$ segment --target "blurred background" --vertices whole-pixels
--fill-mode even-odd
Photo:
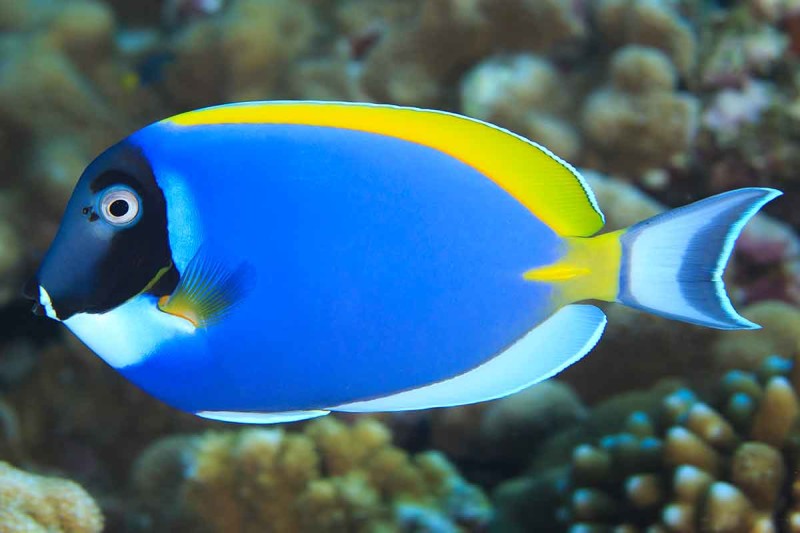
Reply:
[[[0,0],[0,531],[397,532],[693,532],[800,531],[799,415],[800,373],[800,201],[800,0],[201,0]],[[103,149],[150,122],[190,109],[227,102],[271,99],[306,99],[380,102],[449,110],[493,122],[543,144],[585,173],[613,230],[666,210],[738,186],[769,186],[785,191],[745,228],[726,275],[735,305],[763,330],[720,333],[608,305],[609,326],[601,343],[587,358],[554,379],[506,399],[467,407],[393,415],[328,417],[316,421],[263,428],[245,428],[201,420],[166,407],[129,384],[54,322],[34,317],[20,292],[53,237],[66,201],[82,169]]]

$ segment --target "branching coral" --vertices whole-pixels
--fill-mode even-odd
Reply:
[[[330,417],[309,423],[302,433],[288,433],[281,429],[249,429],[237,432],[210,433],[182,441],[172,441],[144,454],[134,474],[140,493],[152,502],[148,509],[158,508],[158,502],[152,504],[154,487],[177,482],[168,492],[181,495],[177,506],[184,511],[183,522],[193,532],[200,526],[210,531],[274,532],[325,531],[474,531],[486,523],[489,516],[488,504],[480,490],[464,482],[441,454],[430,452],[411,456],[390,444],[390,434],[386,428],[374,420],[361,419],[351,427]],[[172,512],[169,505],[161,508],[162,514]],[[167,475],[163,472],[182,472],[182,476]]]
[[[96,503],[79,485],[65,479],[38,476],[16,469],[4,462],[0,462],[0,530],[7,533],[99,533],[103,528],[103,518]]]

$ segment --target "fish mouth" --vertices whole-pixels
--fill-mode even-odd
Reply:
[[[39,298],[38,302],[34,306],[34,313],[38,312],[37,311],[37,306],[43,309],[45,315],[55,320],[60,320],[54,308],[50,297],[44,287],[39,286]]]
[[[38,316],[46,316],[55,320],[60,320],[53,306],[51,298],[49,294],[43,286],[39,285],[38,280],[35,276],[27,282],[24,287],[22,292],[24,297],[33,301],[32,313]]]

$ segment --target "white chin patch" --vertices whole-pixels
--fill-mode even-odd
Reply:
[[[181,318],[161,312],[157,306],[154,298],[141,295],[105,313],[78,313],[62,322],[85,344],[114,368],[119,369],[142,362],[157,351],[164,342],[180,337],[194,334],[196,328],[189,322]]]
[[[44,309],[46,315],[50,318],[55,320],[59,320],[59,319],[53,307],[51,299],[44,287],[40,286],[39,289],[39,300],[40,304]]]

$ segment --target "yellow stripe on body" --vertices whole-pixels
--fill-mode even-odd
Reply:
[[[331,102],[255,102],[214,107],[181,114],[164,121],[183,126],[219,124],[271,123],[278,124],[297,124],[348,129],[390,136],[430,147],[447,154],[473,167],[508,192],[544,223],[560,235],[586,237],[594,234],[604,225],[603,217],[573,169],[542,147],[498,127],[450,113],[372,104],[354,104]]]
[[[573,237],[565,239],[566,254],[555,264],[537,268],[525,272],[524,278],[531,281],[553,283],[558,290],[558,304],[563,305],[589,299],[596,299],[608,301],[615,301],[619,292],[619,275],[622,256],[622,247],[620,239],[625,230],[620,230],[589,238]]]

